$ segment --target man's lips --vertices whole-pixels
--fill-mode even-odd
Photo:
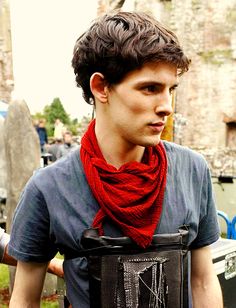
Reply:
[[[157,132],[161,132],[164,128],[165,124],[165,122],[159,121],[161,122],[150,123],[149,126],[151,129]]]

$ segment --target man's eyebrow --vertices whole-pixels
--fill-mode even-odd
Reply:
[[[152,80],[142,80],[144,81],[139,81],[137,82],[137,86],[155,85],[166,86],[166,83],[156,81]],[[170,88],[177,88],[179,84],[180,83],[175,83],[172,85],[170,85]]]

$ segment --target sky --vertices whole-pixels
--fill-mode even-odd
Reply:
[[[72,119],[76,118],[80,119],[84,116],[92,113],[91,107],[82,99],[82,91],[76,87],[74,75],[71,63],[73,48],[76,40],[89,26],[92,20],[96,18],[97,10],[97,0],[89,0],[85,1],[73,0],[10,0],[11,27],[12,35],[13,69],[15,88],[13,94],[13,99],[24,99],[29,107],[31,114],[43,111],[44,106],[51,104],[55,97],[59,97],[66,111]]]

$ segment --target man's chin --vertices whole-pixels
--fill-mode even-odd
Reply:
[[[142,146],[146,147],[151,147],[156,146],[160,143],[161,139],[159,138],[154,138],[156,139],[148,140],[145,142],[147,143]]]

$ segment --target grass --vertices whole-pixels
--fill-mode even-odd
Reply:
[[[0,264],[0,291],[5,291],[7,288],[8,290],[9,283],[9,279],[8,266],[3,264]],[[42,308],[58,308],[59,306],[58,301],[56,300],[42,300],[41,307]],[[1,293],[0,296],[0,308],[7,308],[8,306],[3,303],[3,297]]]
[[[9,279],[8,266],[6,265],[0,264],[0,289],[3,289],[8,287],[9,283]]]
[[[9,278],[8,267],[5,265],[0,264],[0,290],[4,290],[4,291],[8,288],[9,282]],[[4,295],[0,294],[0,307],[2,308],[6,308],[9,306],[4,304],[3,303],[3,296]]]
[[[58,308],[59,306],[58,302],[56,301],[49,301],[51,302],[47,301],[42,301],[41,308]]]

